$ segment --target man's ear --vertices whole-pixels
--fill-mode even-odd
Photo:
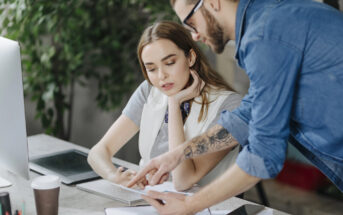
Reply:
[[[221,0],[208,0],[208,5],[209,3],[210,8],[217,12],[221,9]]]
[[[194,50],[192,48],[189,52],[188,59],[189,67],[191,67],[195,64],[197,56]]]

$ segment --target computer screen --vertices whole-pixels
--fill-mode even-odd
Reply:
[[[0,37],[0,166],[29,180],[28,157],[28,149],[26,127],[24,104],[23,87],[21,63],[20,50],[18,42],[7,39],[3,37]]]

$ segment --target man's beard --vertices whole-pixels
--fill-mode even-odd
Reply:
[[[225,47],[226,43],[224,40],[224,34],[223,29],[213,15],[209,13],[206,9],[207,8],[203,8],[202,11],[204,17],[205,17],[207,28],[208,39],[212,47],[211,47],[214,52],[218,53],[218,54],[223,52]]]

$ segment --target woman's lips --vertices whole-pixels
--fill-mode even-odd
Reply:
[[[162,85],[162,89],[166,91],[167,91],[173,88],[174,84],[172,83],[169,83]]]

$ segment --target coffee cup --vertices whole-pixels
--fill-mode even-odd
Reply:
[[[0,214],[12,214],[11,211],[11,205],[10,201],[9,194],[8,192],[1,192],[0,195]]]
[[[31,184],[32,187],[34,192],[35,202],[37,215],[57,215],[58,213],[59,196],[60,186],[60,180],[58,176],[51,175],[47,175],[45,176],[41,176],[34,179]]]

